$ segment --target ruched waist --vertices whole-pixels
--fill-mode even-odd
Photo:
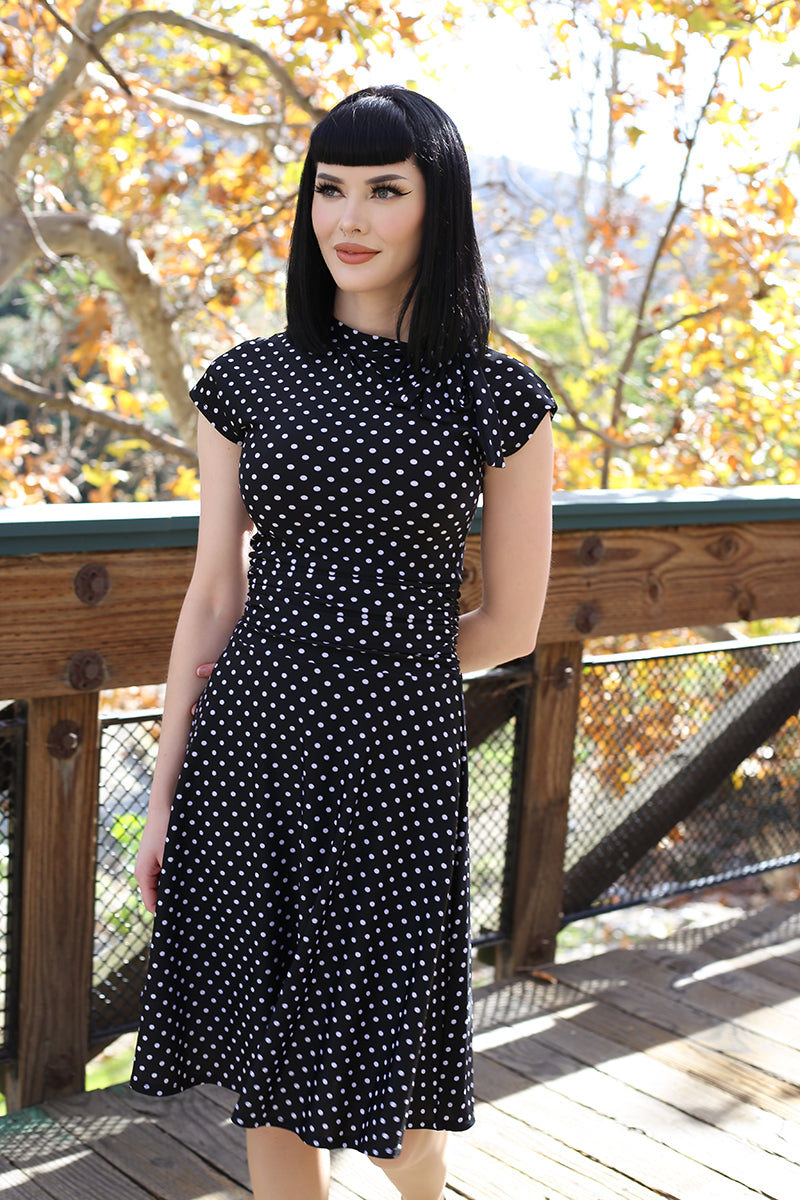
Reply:
[[[375,655],[385,654],[394,657],[435,657],[453,654],[458,628],[458,596],[451,588],[409,583],[391,578],[338,573],[326,567],[295,561],[267,560],[259,556],[251,563],[245,620],[267,633],[296,640],[316,642]]]

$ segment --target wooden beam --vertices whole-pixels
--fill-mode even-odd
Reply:
[[[800,612],[800,522],[781,521],[736,525],[661,527],[561,534],[555,538],[550,588],[539,639],[544,642],[641,632],[796,615]]]
[[[594,532],[559,532],[555,533],[550,583],[538,644],[555,642],[796,615],[800,614],[800,520],[794,521],[757,522],[748,524],[605,529]],[[480,535],[467,538],[461,608],[472,608],[481,602]]]
[[[165,680],[174,627],[192,571],[195,550],[188,548],[165,549],[104,552],[88,558],[73,553],[0,559],[0,626],[7,631],[0,668],[0,697],[72,696],[78,691],[161,683]]]
[[[26,777],[21,861],[24,865],[20,913],[19,954],[19,1037],[17,1062],[7,1068],[5,1086],[8,1110],[16,1110],[48,1098],[82,1090],[87,1056],[94,917],[94,874],[98,771],[98,693],[86,693],[66,697],[32,700],[28,707]]]
[[[582,642],[572,641],[538,646],[533,659],[533,681],[525,735],[521,793],[521,806],[515,877],[515,895],[510,946],[500,948],[496,962],[497,977],[508,977],[524,966],[554,959],[556,933],[560,925],[562,884],[574,742],[580,691]]]
[[[800,609],[800,522],[779,521],[734,525],[707,525],[556,533],[550,587],[539,637],[539,645],[611,635],[797,615]],[[164,681],[172,636],[192,568],[194,551],[190,546],[150,550],[110,551],[84,556],[74,553],[0,558],[0,624],[15,635],[6,642],[0,674],[0,697],[68,695],[81,687],[120,687]],[[477,607],[481,596],[480,534],[467,538],[461,599],[462,610]]]

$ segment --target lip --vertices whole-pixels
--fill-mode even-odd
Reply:
[[[358,264],[367,262],[380,252],[360,244],[347,242],[335,244],[333,248],[341,262],[351,264]]]

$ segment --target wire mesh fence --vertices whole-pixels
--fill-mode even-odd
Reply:
[[[7,1061],[14,1056],[16,1037],[16,1010],[17,966],[14,939],[14,923],[16,891],[19,880],[14,868],[19,814],[23,783],[24,747],[24,717],[18,706],[12,704],[0,709],[0,946],[2,950],[0,957],[0,1061]]]
[[[800,860],[800,638],[785,638],[586,659],[584,666],[565,858],[565,920],[636,903],[652,903],[672,895]],[[158,742],[161,714],[155,710],[102,720],[92,1017],[93,1041],[136,1026],[151,921],[140,902],[132,873]],[[497,943],[510,935],[519,797],[531,678],[529,664],[522,662],[466,684],[470,783],[469,794],[473,940],[476,946]]]
[[[101,719],[98,829],[95,886],[95,922],[90,1037],[92,1041],[104,1040],[111,1034],[135,1028],[139,1014],[139,998],[146,968],[151,918],[140,901],[133,871],[138,844],[145,818],[160,729],[161,712],[154,710]]]
[[[95,926],[90,1040],[97,1042],[136,1026],[152,920],[140,902],[133,872],[137,846],[146,815],[148,792],[158,746],[161,711],[155,710],[103,718],[101,725],[98,832],[95,890]],[[473,926],[475,944],[501,940],[507,932],[511,889],[509,843],[513,838],[514,807],[509,802],[516,765],[518,732],[517,711],[523,697],[518,680],[484,678],[476,687],[475,719],[488,720],[489,726],[478,731],[479,742],[469,750]],[[498,695],[503,707],[497,710]]]
[[[800,640],[791,638],[726,643],[653,653],[599,657],[585,661],[570,802],[564,897],[566,920],[620,906],[642,903],[800,861]]]
[[[518,699],[514,697],[512,710],[508,718],[469,750],[469,815],[470,837],[471,915],[473,943],[479,945],[498,941],[507,936],[513,883],[511,867],[513,859],[508,850],[514,839],[516,807],[512,802],[512,791],[516,775],[519,728]]]

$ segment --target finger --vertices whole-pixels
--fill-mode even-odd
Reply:
[[[206,663],[197,667],[196,672],[197,677],[208,678],[212,672],[215,665],[215,663]]]

